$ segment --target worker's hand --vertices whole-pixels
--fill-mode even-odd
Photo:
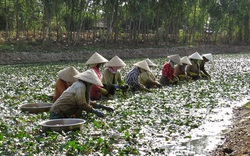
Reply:
[[[109,112],[113,112],[115,110],[113,108],[109,107],[103,106],[103,109],[107,110]]]
[[[103,95],[107,95],[108,93],[108,91],[106,89],[102,88],[100,89],[102,90],[100,90]]]
[[[99,117],[105,117],[104,113],[101,112],[97,110],[93,109],[92,112],[93,113],[97,115]]]
[[[197,74],[193,72],[190,72],[188,73],[192,76],[199,76]]]
[[[99,104],[97,104],[97,109],[100,109],[101,108],[106,110],[110,112],[113,112],[115,110],[113,108],[109,107]]]
[[[161,87],[159,88],[163,87],[163,84],[159,83],[158,82],[157,87]]]

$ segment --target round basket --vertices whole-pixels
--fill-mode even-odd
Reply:
[[[52,105],[51,103],[33,103],[29,104],[25,104],[21,105],[20,109],[21,109],[22,112],[35,113],[47,112],[51,110],[50,109]]]
[[[54,119],[42,122],[40,125],[42,126],[42,130],[45,132],[50,131],[60,132],[65,131],[63,132],[74,131],[82,131],[83,127],[83,123],[86,121],[82,119],[70,118],[64,118],[62,119]]]

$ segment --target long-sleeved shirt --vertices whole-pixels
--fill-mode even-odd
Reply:
[[[205,61],[203,61],[205,60],[201,61],[200,66],[200,71],[201,71],[206,75],[210,77],[210,76],[205,69]]]
[[[148,71],[146,71],[142,73],[139,75],[139,83],[143,84],[143,85],[147,86],[147,83],[154,84],[155,82],[154,77],[152,73]]]
[[[190,72],[194,73],[198,75],[200,75],[200,65],[199,64],[194,62],[195,61],[191,61],[192,65],[187,65],[186,67],[186,71],[187,75],[190,75]]]
[[[187,65],[188,64],[185,64],[181,65],[177,64],[174,69],[174,75],[178,76],[181,75],[185,75],[185,69]]]
[[[163,67],[162,71],[162,75],[164,76],[166,80],[170,80],[171,79],[175,76],[174,73],[174,69],[175,68],[171,67],[170,62],[167,62]]]
[[[56,114],[63,114],[63,116],[72,117],[70,116],[74,115],[77,111],[82,110],[87,108],[87,110],[92,110],[92,108],[90,105],[90,100],[89,87],[85,85],[86,84],[82,81],[79,80],[72,84],[69,88],[68,87],[56,101],[52,106],[50,111],[55,113]]]
[[[58,78],[56,82],[55,88],[55,92],[53,98],[53,104],[61,95],[69,86],[67,83],[67,82],[64,81],[59,78]]]
[[[121,75],[119,71],[116,73],[115,74],[109,71],[108,67],[107,69],[104,70],[103,74],[102,83],[106,85],[114,84],[118,84],[122,82]]]
[[[135,85],[140,86],[138,79],[139,75],[139,69],[136,67],[134,68],[130,71],[129,72],[126,77],[126,84],[131,85]]]
[[[90,96],[92,100],[100,100],[101,98],[101,87],[97,85],[92,85],[90,89]],[[94,70],[100,80],[101,82],[102,80],[102,75],[100,71],[97,67],[93,67],[92,69]]]

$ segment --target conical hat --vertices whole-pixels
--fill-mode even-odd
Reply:
[[[105,63],[109,61],[102,56],[96,52],[87,60],[86,64],[92,64]]]
[[[93,84],[100,86],[104,86],[103,85],[102,83],[93,69],[89,69],[79,74],[74,76],[76,78],[83,81]]]
[[[173,61],[173,62],[177,64],[182,65],[182,63],[180,59],[180,56],[177,54],[173,55],[168,56],[169,59]]]
[[[58,77],[64,81],[73,83],[74,82],[78,79],[75,79],[74,76],[78,74],[79,74],[78,70],[71,66],[66,68],[65,68],[59,71],[58,73]]]
[[[134,64],[134,66],[136,66],[145,70],[150,71],[150,69],[146,61],[144,60],[145,61],[141,61]]]
[[[209,54],[203,54],[202,56],[209,60],[209,61],[213,62],[213,57],[211,53],[207,53]]]
[[[190,59],[203,60],[202,56],[197,52],[193,53],[193,54],[189,56],[189,60]]]
[[[127,65],[117,56],[114,56],[106,65],[106,66],[111,67],[123,67]]]
[[[188,65],[192,65],[192,64],[187,56],[185,56],[181,58],[181,62]]]
[[[152,66],[156,67],[157,65],[151,61],[151,60],[147,58],[145,61],[146,61],[149,67],[154,67]]]

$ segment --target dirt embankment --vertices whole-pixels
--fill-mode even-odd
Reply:
[[[163,48],[151,48],[129,49],[122,49],[102,50],[96,51],[108,59],[112,58],[114,55],[118,55],[121,58],[136,58],[140,57],[144,58],[148,57],[152,58],[153,57],[165,57],[172,54],[179,54],[180,56],[184,56],[189,55],[197,51],[202,54],[207,53],[219,54],[220,53],[233,53],[246,52],[250,52],[250,46],[243,46],[221,45],[199,45],[197,46],[185,46],[181,47]],[[45,53],[37,52],[13,52],[9,53],[0,51],[0,64],[4,65],[5,64],[31,63],[42,62],[47,62],[70,61],[85,61],[92,55],[94,51],[87,51],[65,52],[60,53],[58,52]]]
[[[225,134],[225,140],[223,144],[218,146],[215,150],[211,152],[211,156],[250,156],[250,108],[242,107],[238,108],[234,108],[234,114],[233,123],[229,130],[230,131]]]

